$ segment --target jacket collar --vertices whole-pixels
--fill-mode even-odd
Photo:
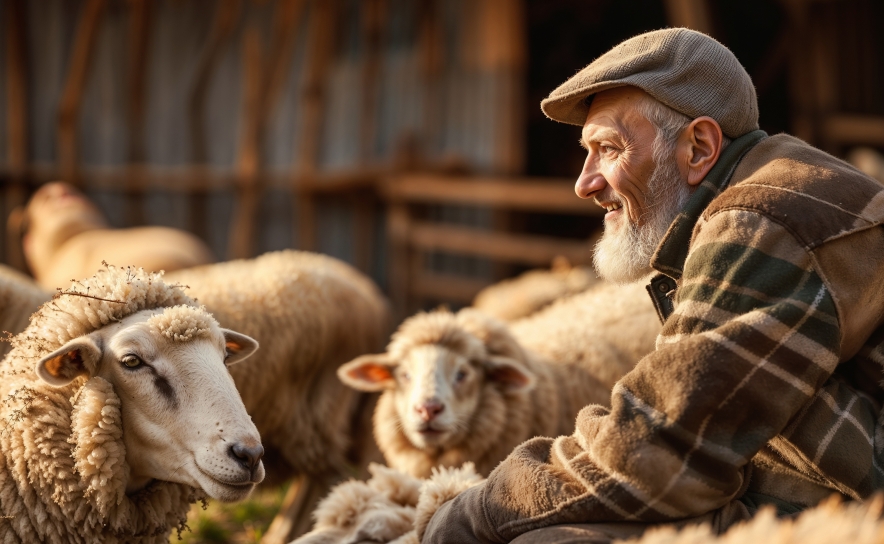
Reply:
[[[693,230],[699,218],[710,202],[726,188],[736,167],[745,154],[759,142],[768,136],[763,130],[756,130],[734,139],[723,152],[706,177],[694,192],[684,207],[668,229],[649,263],[654,269],[676,280],[681,277],[686,259]]]

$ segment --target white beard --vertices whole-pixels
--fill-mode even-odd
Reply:
[[[641,216],[642,226],[637,225],[630,220],[624,209],[618,224],[611,224],[606,220],[604,234],[594,250],[594,265],[598,273],[603,279],[617,283],[630,283],[638,281],[652,272],[650,260],[669,227],[692,194],[691,188],[681,176],[673,154],[667,154],[667,158],[661,163],[657,164],[648,181],[648,195],[645,208]]]

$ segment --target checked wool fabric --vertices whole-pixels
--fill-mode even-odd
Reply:
[[[667,233],[651,263],[676,288],[655,296],[664,324],[656,349],[614,386],[611,407],[587,406],[579,414],[573,436],[534,439],[518,447],[482,484],[444,506],[432,521],[426,542],[434,542],[432,527],[459,527],[476,542],[505,542],[529,531],[554,525],[620,522],[662,523],[711,513],[748,493],[803,508],[832,493],[861,500],[884,487],[884,433],[881,426],[884,324],[884,188],[841,161],[786,135],[768,136],[756,130],[732,142]],[[449,538],[461,529],[446,529]]]

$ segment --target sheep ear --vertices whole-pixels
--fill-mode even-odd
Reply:
[[[224,361],[225,365],[229,366],[242,361],[249,357],[256,352],[259,347],[258,342],[252,338],[246,335],[227,329],[222,329],[225,338],[226,356]]]
[[[536,379],[535,374],[514,359],[508,357],[492,356],[485,360],[483,364],[485,371],[486,378],[490,381],[499,384],[505,393],[517,393],[530,391],[536,386]]]
[[[83,375],[91,375],[95,373],[102,354],[101,349],[94,339],[87,335],[72,340],[57,350],[42,358],[36,365],[36,372],[41,379],[51,385],[58,387],[69,384],[77,377]]]
[[[393,371],[398,364],[385,354],[370,354],[361,356],[339,367],[337,371],[338,377],[345,385],[361,391],[375,392],[394,387],[396,383]]]

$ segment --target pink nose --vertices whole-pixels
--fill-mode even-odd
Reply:
[[[416,406],[415,409],[423,420],[428,422],[436,418],[445,408],[444,404],[438,401],[428,401]]]

